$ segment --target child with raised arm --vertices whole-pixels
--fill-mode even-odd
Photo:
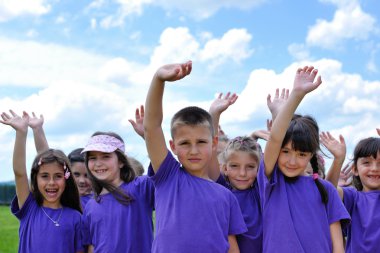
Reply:
[[[380,252],[379,244],[380,236],[380,217],[379,213],[380,205],[380,137],[371,137],[363,139],[355,146],[352,167],[354,187],[342,187],[338,186],[339,175],[341,166],[331,166],[329,173],[329,178],[333,184],[337,187],[340,197],[351,216],[352,221],[347,228],[347,239],[346,252],[352,253],[356,252],[371,253],[375,253]],[[336,157],[339,152],[345,155],[346,149],[344,139],[340,136],[339,141],[334,138],[329,132],[321,134],[321,140],[325,147]]]
[[[213,152],[216,152],[217,140],[215,136],[210,113],[198,107],[187,107],[177,112],[173,117],[171,123],[171,134],[170,147],[173,153],[178,157],[178,162],[168,150],[161,125],[163,116],[162,99],[166,81],[175,81],[183,78],[191,72],[192,62],[187,62],[182,64],[170,64],[159,68],[154,76],[146,99],[144,123],[145,137],[148,152],[155,174],[152,178],[156,188],[156,234],[153,244],[152,252],[197,252],[197,253],[239,252],[235,235],[247,231],[237,200],[229,190],[209,179],[208,172]]]
[[[315,80],[318,71],[308,66],[297,70],[293,87],[288,99],[273,122],[269,139],[266,145],[263,158],[260,163],[258,178],[259,190],[263,216],[263,252],[319,252],[344,252],[340,220],[350,219],[348,214],[339,198],[337,191],[331,184],[318,178],[316,154],[319,148],[318,124],[311,117],[298,115],[293,117],[294,112],[305,95],[318,87],[322,82],[320,76]],[[314,169],[313,177],[303,175],[309,161]]]
[[[144,176],[136,177],[135,173],[131,165],[125,152],[125,144],[122,138],[117,134],[113,132],[95,132],[91,137],[81,153],[85,153],[85,162],[92,184],[94,197],[87,202],[83,216],[83,238],[84,244],[88,246],[89,252],[100,252],[147,253],[151,252],[151,248],[153,239],[153,229],[152,214],[154,206],[154,187],[149,177]]]
[[[81,210],[78,191],[71,173],[69,160],[62,151],[53,149],[47,149],[38,154],[34,159],[31,170],[31,187],[29,188],[28,177],[26,173],[26,144],[29,120],[29,116],[25,111],[21,117],[11,110],[9,114],[2,112],[0,122],[4,124],[9,125],[16,130],[16,137],[13,158],[13,168],[15,176],[16,188],[16,196],[13,200],[11,206],[11,211],[20,221],[19,236],[20,240],[19,245],[19,252],[39,252],[44,253],[59,252],[83,252],[81,240]]]

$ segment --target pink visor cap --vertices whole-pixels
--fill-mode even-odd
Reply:
[[[110,153],[115,151],[118,149],[125,153],[125,146],[123,142],[116,138],[112,136],[106,135],[98,135],[91,137],[81,153],[87,152],[90,151],[98,151],[106,153]]]

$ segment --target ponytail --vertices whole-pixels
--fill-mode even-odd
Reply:
[[[316,184],[320,193],[322,199],[322,203],[327,204],[328,200],[328,195],[326,190],[322,183],[319,181],[318,176],[318,161],[317,156],[318,155],[314,154],[311,159],[310,161],[313,171],[313,177],[314,181]]]

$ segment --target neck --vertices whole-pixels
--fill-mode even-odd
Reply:
[[[62,207],[62,206],[60,202],[56,202],[52,203],[53,202],[47,202],[45,199],[42,205],[44,207],[55,209],[63,208]]]

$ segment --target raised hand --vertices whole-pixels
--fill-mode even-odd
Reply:
[[[279,89],[277,88],[275,93],[275,97],[274,97],[272,102],[271,97],[271,96],[272,95],[268,94],[267,99],[267,105],[272,115],[273,120],[277,115],[281,108],[285,103],[287,100],[289,96],[289,89],[282,89],[281,94],[280,96],[279,91]]]
[[[233,92],[232,96],[230,92],[227,92],[225,96],[223,98],[223,93],[220,93],[216,99],[213,102],[210,107],[209,113],[210,112],[211,114],[215,113],[219,113],[220,114],[224,111],[231,105],[235,103],[238,98],[238,97],[235,92],[234,94]]]
[[[339,141],[334,138],[330,133],[331,132],[322,132],[320,135],[320,139],[322,144],[329,150],[336,160],[337,159],[345,159],[346,151],[346,146],[345,141],[342,135],[339,135]]]
[[[380,136],[380,128],[376,128],[376,130],[379,136]]]
[[[10,114],[3,112],[1,115],[2,120],[0,120],[0,122],[6,125],[8,125],[15,129],[17,131],[27,132],[29,119],[29,115],[24,111],[22,116],[17,115],[13,110],[9,110]]]
[[[315,81],[318,71],[316,68],[315,70],[313,66],[305,66],[304,68],[300,68],[297,70],[294,82],[293,88],[293,92],[301,92],[302,94],[306,94],[316,89],[322,82],[321,78],[319,75]]]
[[[352,166],[353,168],[353,163],[351,162],[345,165],[340,173],[338,182],[338,186],[343,187],[348,186],[352,184],[353,177]]]
[[[29,121],[28,125],[33,129],[37,128],[42,127],[44,122],[44,118],[42,114],[41,114],[39,118],[38,118],[34,112],[32,112],[32,117],[29,117]]]
[[[142,105],[141,104],[140,109],[136,107],[135,116],[135,121],[132,119],[127,120],[130,122],[136,133],[144,139],[144,127],[143,123],[144,119],[144,106]]]
[[[157,78],[161,81],[165,82],[166,81],[174,81],[179,80],[190,74],[192,69],[192,63],[193,62],[189,61],[188,62],[180,64],[171,64],[165,65],[159,68],[156,73],[155,76]]]

